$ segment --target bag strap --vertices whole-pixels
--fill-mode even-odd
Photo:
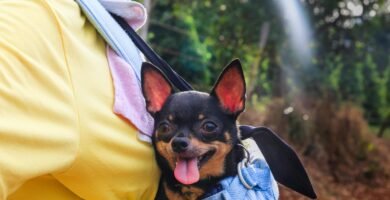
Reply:
[[[113,17],[117,22],[124,30],[134,43],[145,56],[148,60],[163,72],[174,86],[181,91],[184,91],[193,90],[192,86],[187,82],[178,74],[174,71],[170,65],[164,60],[147,44],[146,43],[123,18],[112,13],[111,14]]]

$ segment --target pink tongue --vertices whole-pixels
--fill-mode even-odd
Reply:
[[[194,184],[192,183],[198,182],[200,177],[198,167],[197,158],[194,158],[189,160],[183,159],[178,159],[174,172],[175,178],[180,182],[187,185],[190,184]]]

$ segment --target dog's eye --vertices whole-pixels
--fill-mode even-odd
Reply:
[[[169,133],[171,130],[171,128],[169,124],[167,123],[163,123],[161,124],[160,124],[157,130],[159,134],[160,132],[160,134]]]
[[[202,130],[207,133],[212,133],[216,131],[217,127],[217,125],[215,123],[211,122],[205,122],[202,127]]]

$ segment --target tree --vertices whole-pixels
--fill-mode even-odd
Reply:
[[[237,57],[241,59],[246,75],[251,83],[256,83],[249,88],[256,95],[288,98],[289,94],[298,95],[293,93],[299,90],[307,96],[320,99],[329,93],[336,94],[336,102],[350,101],[363,107],[365,111],[365,116],[369,118],[371,123],[379,123],[385,115],[383,110],[390,108],[389,93],[390,42],[388,34],[390,30],[390,11],[386,9],[390,1],[378,0],[353,1],[347,0],[308,0],[302,1],[309,17],[315,38],[314,42],[310,47],[315,53],[309,67],[302,66],[294,60],[292,51],[287,42],[287,36],[283,22],[283,15],[276,9],[274,1],[226,0],[187,1],[169,0],[156,1],[155,9],[151,14],[151,24],[149,38],[153,46],[181,74],[188,80],[198,86],[209,86],[213,83],[221,69],[232,59]],[[269,33],[267,44],[262,51],[259,45],[259,34],[263,23],[269,24]],[[260,74],[252,74],[254,69],[260,69]],[[257,59],[261,50],[261,60]]]

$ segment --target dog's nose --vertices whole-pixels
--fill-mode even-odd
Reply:
[[[190,142],[187,138],[177,137],[179,138],[174,138],[172,142],[172,147],[173,151],[177,153],[181,153],[187,150]]]

